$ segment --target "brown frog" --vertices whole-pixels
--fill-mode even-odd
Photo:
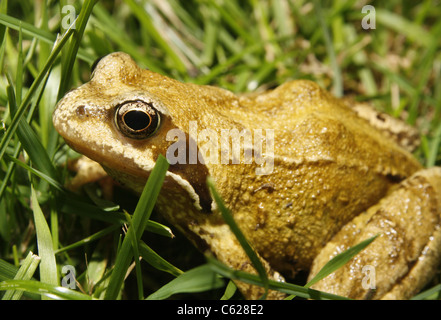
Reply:
[[[58,104],[53,116],[54,126],[72,148],[101,164],[111,176],[136,192],[141,191],[159,154],[166,156],[171,164],[157,204],[157,209],[203,251],[209,251],[222,262],[235,269],[255,272],[245,253],[217,210],[206,184],[207,177],[212,177],[220,194],[233,214],[236,221],[262,260],[271,280],[284,281],[281,274],[292,276],[299,270],[311,270],[311,277],[333,256],[365,239],[381,234],[376,240],[345,266],[316,284],[314,288],[354,298],[410,298],[434,275],[440,258],[441,244],[441,168],[424,169],[411,154],[360,116],[360,112],[326,92],[313,82],[300,80],[286,83],[271,91],[248,95],[236,95],[221,88],[183,83],[138,67],[126,53],[113,53],[103,58],[97,65],[89,82],[68,93]],[[237,283],[246,298],[257,298],[263,293],[260,287]],[[280,298],[282,294],[272,291],[268,298]]]

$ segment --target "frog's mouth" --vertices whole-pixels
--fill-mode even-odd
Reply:
[[[123,172],[131,176],[139,178],[145,180],[147,179],[152,168],[140,168],[135,164],[131,161],[116,161],[117,156],[113,157],[108,155],[106,156],[102,155],[101,152],[96,152],[96,151],[92,144],[79,144],[71,142],[68,137],[64,137],[65,142],[74,150],[79,153],[82,154],[105,167],[109,168],[116,172]],[[115,161],[112,161],[113,158]]]
[[[211,197],[210,193],[206,184],[206,180],[209,174],[208,169],[204,166],[198,166],[196,175],[195,169],[188,166],[175,165],[171,165],[167,172],[163,187],[167,189],[175,190],[171,192],[177,192],[176,187],[182,190],[193,200],[195,207],[205,213],[212,213],[214,203]],[[73,144],[68,138],[64,137],[67,144],[75,151],[82,154],[101,165],[108,174],[123,185],[139,194],[141,193],[153,167],[154,166],[141,168],[127,158],[126,161],[111,161],[112,157],[102,155],[93,148],[91,144]]]

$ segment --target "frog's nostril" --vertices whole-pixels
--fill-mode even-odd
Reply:
[[[86,112],[85,110],[85,106],[83,105],[81,105],[77,107],[76,110],[76,114],[80,117],[81,117],[85,116]]]

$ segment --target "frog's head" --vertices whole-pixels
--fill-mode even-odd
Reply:
[[[123,53],[113,53],[101,59],[94,69],[91,80],[87,83],[69,92],[59,102],[53,115],[53,122],[56,129],[69,145],[75,150],[98,162],[115,178],[136,191],[140,192],[160,153],[165,155],[170,146],[176,143],[177,135],[171,140],[166,134],[173,129],[181,129],[185,120],[191,120],[189,115],[197,116],[196,106],[188,102],[196,100],[198,86],[187,85],[180,82],[138,67],[128,55]],[[190,168],[186,165],[171,166],[166,179],[165,186],[184,188],[193,200],[197,207],[210,211],[211,199],[205,184],[208,170],[204,165],[199,163]]]

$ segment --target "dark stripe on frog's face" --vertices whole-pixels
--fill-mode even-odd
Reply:
[[[208,168],[204,165],[199,163],[197,164],[178,164],[170,165],[169,171],[174,173],[180,176],[185,180],[189,182],[198,196],[199,198],[199,204],[202,209],[202,212],[207,213],[211,213],[212,198],[207,185],[206,181],[209,175]]]

